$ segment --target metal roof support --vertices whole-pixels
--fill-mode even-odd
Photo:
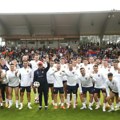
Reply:
[[[2,27],[4,31],[5,36],[6,35],[9,35],[10,33],[9,28],[7,26],[3,21],[3,20],[0,19],[0,24]]]
[[[33,34],[33,29],[29,20],[26,15],[23,15],[24,19],[25,19],[26,25],[28,29],[30,35],[32,36]]]
[[[81,22],[80,24],[81,19],[81,15],[79,13],[79,17],[76,25],[78,35],[80,36],[80,26]]]
[[[105,20],[106,21],[104,21],[100,31],[99,37],[100,39],[100,43],[102,43],[103,37],[105,32],[110,19],[112,18],[113,12],[112,12],[108,13],[108,14]]]

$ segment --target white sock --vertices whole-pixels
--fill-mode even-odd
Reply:
[[[17,99],[16,101],[16,105],[17,107],[19,103]]]
[[[86,106],[86,102],[83,102],[82,104],[85,108]]]
[[[28,102],[28,106],[32,105],[31,104],[31,102]]]
[[[6,101],[5,101],[7,105],[9,102],[9,101],[6,97]]]
[[[93,98],[92,104],[94,104],[95,100]]]
[[[64,106],[64,103],[61,103],[61,106]]]
[[[3,103],[1,101],[0,106],[3,106]]]
[[[91,103],[89,103],[89,107],[90,107],[94,104]]]
[[[100,98],[98,98],[99,106],[100,104]]]
[[[70,105],[70,94],[67,94],[67,104]]]
[[[116,103],[116,106],[119,107],[119,103]]]
[[[12,100],[9,100],[9,106],[12,106]]]
[[[96,104],[98,105],[96,106],[100,106],[99,100]]]
[[[106,107],[106,103],[103,103],[103,107],[105,108]]]
[[[23,103],[20,103],[20,107],[23,107]]]
[[[114,103],[112,103],[111,108],[112,109],[114,109]]]
[[[73,105],[77,104],[76,103],[76,94],[73,94]]]
[[[57,103],[54,103],[54,106],[57,106]]]
[[[85,103],[86,105],[87,101],[86,96],[84,99],[83,97]]]

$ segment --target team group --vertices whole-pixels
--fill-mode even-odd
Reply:
[[[109,112],[119,110],[120,106],[120,67],[119,58],[109,63],[107,59],[99,60],[101,59],[94,59],[94,57],[85,58],[81,59],[80,57],[74,58],[67,62],[64,57],[59,60],[55,61],[54,59],[49,60],[49,56],[47,56],[41,60],[39,60],[39,55],[35,54],[34,59],[28,62],[28,56],[23,56],[22,61],[22,65],[18,64],[16,60],[12,60],[8,65],[4,58],[1,58],[0,63],[0,105],[3,109],[3,104],[4,100],[9,109],[12,107],[13,103],[12,98],[13,100],[13,89],[15,92],[16,106],[19,110],[23,109],[24,93],[26,90],[28,103],[28,108],[32,110],[31,101],[31,88],[33,89],[35,96],[35,101],[39,100],[38,101],[39,105],[39,110],[41,110],[43,105],[42,104],[42,96],[44,96],[45,110],[49,109],[48,108],[48,97],[50,100],[50,96],[47,95],[51,92],[52,104],[56,110],[60,106],[61,109],[69,109],[72,105],[75,110],[78,103],[78,96],[79,94],[82,105],[81,110],[89,108],[87,109],[93,110],[93,105],[96,105],[95,109],[99,109],[101,105],[101,97],[102,99],[102,109],[104,113],[106,110],[106,106],[110,105],[109,106]],[[87,95],[89,95],[89,102],[87,106]],[[58,103],[58,92],[60,101]],[[40,84],[36,87],[37,82]],[[116,105],[113,104],[115,100]]]

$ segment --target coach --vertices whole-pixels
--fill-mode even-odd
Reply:
[[[42,61],[41,60],[38,64],[38,68],[34,73],[34,82],[37,81],[41,84],[40,85],[38,88],[39,98],[39,110],[43,109],[42,108],[42,92],[44,95],[45,109],[46,111],[48,107],[48,84],[46,75],[48,70],[49,70],[50,64],[49,65],[48,61],[44,61],[47,63],[47,67],[45,68]]]

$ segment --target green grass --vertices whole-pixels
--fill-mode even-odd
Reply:
[[[31,110],[30,111],[27,107],[26,95],[25,97],[24,108],[21,110],[16,109],[14,104],[11,109],[3,108],[5,109],[0,109],[0,120],[119,120],[120,118],[120,111],[110,113],[106,112],[104,113],[103,114],[102,109],[90,111],[91,110],[80,110],[81,105],[79,100],[79,103],[76,109],[71,108],[69,109],[64,110],[60,109],[54,110],[52,105],[49,105],[49,109],[48,110],[44,110],[44,107],[42,110],[38,111],[38,104],[34,104],[34,98],[33,96],[35,95],[32,95],[32,105],[33,109]]]

